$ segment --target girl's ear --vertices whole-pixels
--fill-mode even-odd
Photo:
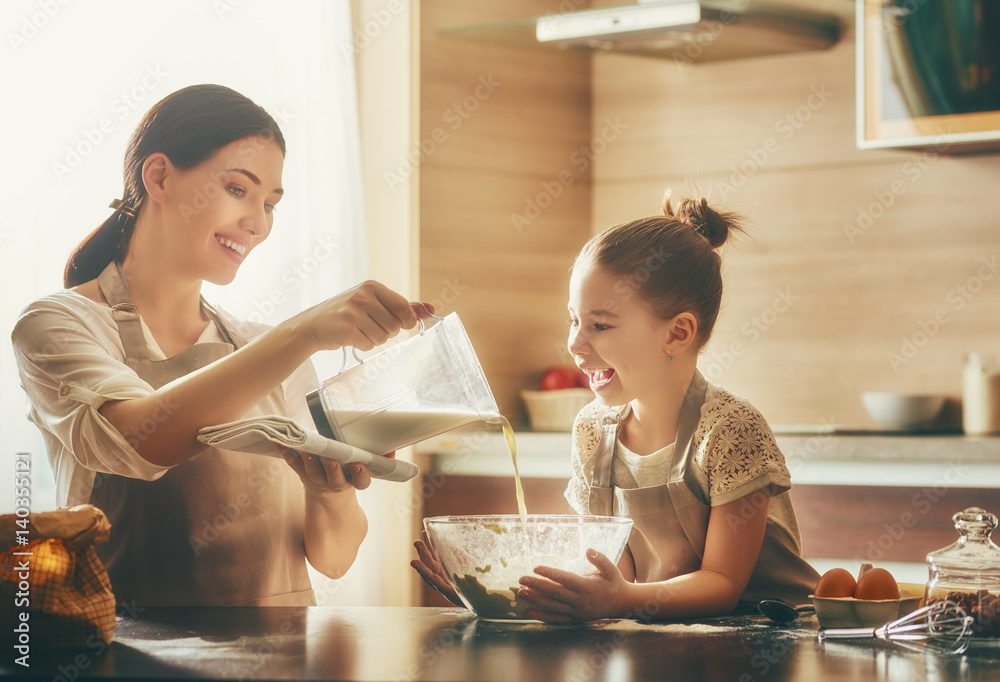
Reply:
[[[664,350],[671,356],[676,356],[693,344],[697,335],[698,325],[696,318],[690,312],[682,312],[669,321],[667,327],[667,333],[664,344]]]
[[[174,168],[166,155],[161,152],[156,152],[146,158],[143,164],[141,176],[149,199],[156,203],[164,204],[166,193],[166,184],[169,176],[174,172]]]

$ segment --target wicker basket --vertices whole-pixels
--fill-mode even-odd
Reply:
[[[594,400],[594,393],[590,390],[583,387],[543,391],[523,390],[520,395],[525,404],[532,430],[543,431],[571,431],[576,414],[585,406]]]

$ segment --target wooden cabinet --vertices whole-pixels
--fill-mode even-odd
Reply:
[[[803,555],[810,558],[849,559],[876,563],[889,561],[923,563],[927,553],[949,545],[959,538],[951,517],[956,513],[970,507],[980,507],[997,514],[1000,509],[1000,488],[962,488],[938,485],[916,487],[827,485],[794,485],[790,492],[802,536]]]
[[[960,488],[941,486],[864,486],[794,485],[791,494],[803,542],[803,555],[812,559],[834,559],[842,561],[900,562],[923,563],[928,552],[947,546],[959,538],[950,517],[957,511],[976,506],[995,512],[1000,509],[1000,488]],[[509,476],[450,475],[424,503],[424,516],[477,514],[516,514],[512,480]],[[551,514],[574,513],[562,495],[567,481],[553,478],[530,478],[523,481],[527,506],[530,513]],[[443,606],[449,602],[424,584],[420,605]],[[426,482],[432,488],[435,482],[429,478]]]
[[[963,11],[959,3],[928,3],[911,0],[864,0],[857,3],[857,122],[858,146],[862,148],[898,147],[927,149],[939,153],[954,153],[1000,149],[1000,54],[992,47],[1000,30],[1000,13],[984,7],[982,12]]]

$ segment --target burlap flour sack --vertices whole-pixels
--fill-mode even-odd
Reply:
[[[1,638],[18,653],[25,654],[38,650],[93,648],[109,644],[115,628],[115,602],[107,572],[97,556],[93,546],[108,540],[110,524],[102,511],[91,505],[80,505],[72,508],[32,514],[22,519],[13,514],[0,516],[0,619]]]

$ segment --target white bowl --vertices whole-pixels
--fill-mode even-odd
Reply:
[[[863,392],[862,401],[868,413],[871,417],[885,426],[900,429],[917,427],[933,421],[941,411],[945,402],[945,396],[914,395],[890,392]]]

